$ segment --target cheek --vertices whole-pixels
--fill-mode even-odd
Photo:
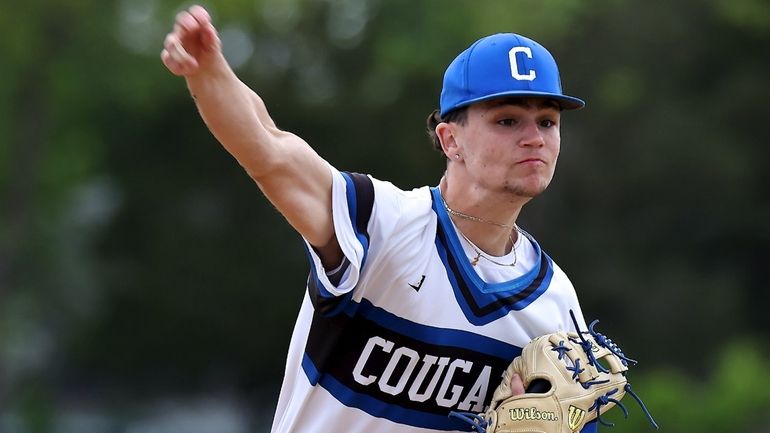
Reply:
[[[490,147],[482,150],[477,154],[475,162],[481,165],[481,168],[487,170],[507,170],[515,159],[515,153],[502,148],[496,148]]]
[[[550,147],[554,150],[552,150],[554,157],[554,159],[558,158],[558,157],[560,153],[560,137],[558,133],[558,131],[552,139],[551,143],[552,143]]]

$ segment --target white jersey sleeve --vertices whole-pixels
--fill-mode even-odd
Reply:
[[[306,246],[312,266],[309,287],[311,297],[324,313],[333,314],[353,297],[353,290],[361,291],[366,285],[360,284],[365,273],[371,275],[382,269],[382,262],[388,260],[388,252],[399,245],[399,238],[410,237],[413,233],[399,229],[401,224],[409,224],[415,227],[424,227],[434,217],[429,200],[424,200],[424,206],[414,206],[410,200],[402,200],[409,196],[421,195],[427,198],[426,187],[421,191],[402,191],[388,182],[381,181],[364,174],[340,172],[331,167],[333,177],[332,208],[335,233],[344,257],[341,266],[334,270],[325,269],[317,253],[305,239]]]

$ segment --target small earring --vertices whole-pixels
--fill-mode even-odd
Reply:
[[[460,155],[459,154],[455,154],[454,157],[459,160],[460,159]]]

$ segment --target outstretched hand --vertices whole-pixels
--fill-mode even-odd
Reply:
[[[195,5],[177,14],[173,30],[166,36],[161,54],[161,59],[170,72],[176,75],[187,77],[207,68],[217,57],[221,57],[221,42],[208,12],[201,6]]]

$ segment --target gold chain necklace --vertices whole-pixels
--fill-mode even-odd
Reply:
[[[484,253],[458,229],[457,231],[465,240],[477,254],[475,258],[471,260],[471,265],[476,266],[480,258],[482,258],[496,265],[501,266],[515,267],[517,263],[517,254],[516,250],[517,246],[515,241],[513,239],[513,230],[509,235],[509,239],[512,244],[512,250],[514,258],[512,263],[501,263],[494,260],[488,256]],[[519,227],[516,227],[517,232]]]
[[[446,211],[451,215],[455,216],[472,221],[484,223],[488,224],[493,225],[511,230],[518,230],[517,225],[509,225],[488,220],[463,213],[455,210],[449,207],[446,201],[442,198]]]
[[[510,225],[500,223],[488,220],[463,213],[450,208],[442,195],[442,199],[446,211],[451,215],[459,217],[471,221],[489,224],[500,227],[505,228],[510,230],[509,235],[509,239],[512,245],[512,251],[514,255],[514,259],[512,263],[508,264],[498,262],[489,257],[478,248],[476,246],[473,242],[469,240],[461,230],[457,229],[457,232],[461,235],[477,254],[475,258],[471,260],[471,265],[475,267],[481,258],[499,266],[505,266],[514,267],[517,262],[516,243],[513,238],[514,231],[518,233],[520,230],[516,224]]]

